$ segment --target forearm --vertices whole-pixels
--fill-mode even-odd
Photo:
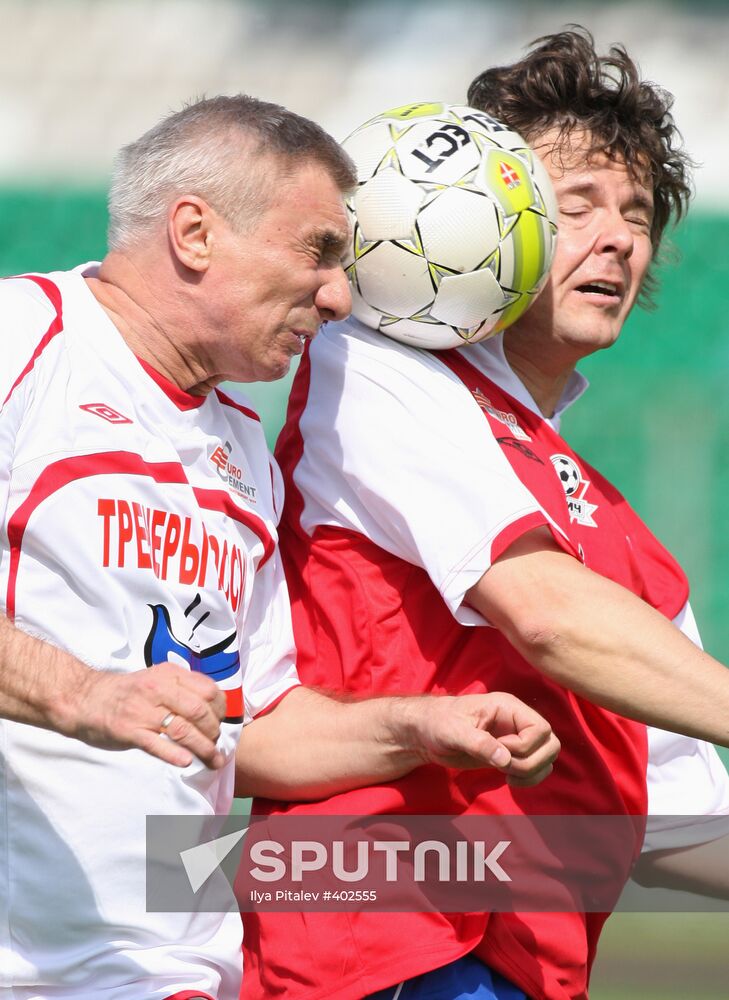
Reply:
[[[333,700],[307,688],[297,688],[288,694],[272,713],[255,720],[244,728],[238,748],[236,795],[258,795],[285,800],[322,798],[350,788],[400,777],[425,761],[412,746],[406,745],[407,716],[405,699],[387,698],[353,701]]]
[[[724,837],[711,842],[677,849],[655,851],[642,855],[639,859],[631,876],[642,886],[650,888],[668,888],[720,899],[729,899],[729,837]]]
[[[579,694],[620,714],[655,726],[729,746],[729,671],[683,636],[670,622],[634,596],[591,575],[569,609],[565,608],[554,633],[537,635],[522,644],[521,652],[532,656],[534,664],[550,677]]]
[[[594,702],[623,715],[655,726],[729,746],[729,670],[690,642],[673,624],[629,591],[588,570],[560,551],[530,551],[527,541],[521,549],[515,547],[515,557],[494,564],[470,595],[472,601],[530,663],[555,681]]]
[[[237,794],[262,796],[287,800],[322,798],[355,787],[394,780],[427,762],[458,769],[498,768],[510,784],[522,786],[536,784],[549,774],[560,746],[547,721],[512,695],[496,691],[484,695],[388,697],[356,701],[335,700],[303,687],[291,691],[271,712],[245,727],[237,753]]]
[[[92,673],[91,669],[76,658],[49,643],[29,635],[14,626],[4,615],[0,615],[0,717],[70,734],[73,707],[77,702]]]

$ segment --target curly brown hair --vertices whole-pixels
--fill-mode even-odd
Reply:
[[[692,160],[681,147],[682,140],[671,115],[673,96],[653,83],[641,80],[639,70],[622,45],[612,45],[607,56],[597,55],[592,35],[579,25],[570,25],[567,30],[534,40],[526,57],[512,65],[488,69],[473,80],[468,90],[467,103],[508,125],[530,142],[556,127],[564,140],[576,129],[586,132],[592,142],[587,154],[601,152],[624,162],[635,177],[652,180],[654,208],[651,236],[655,256],[668,221],[677,222],[685,214],[692,193],[691,174]]]

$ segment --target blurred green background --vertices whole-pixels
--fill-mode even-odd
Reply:
[[[725,312],[729,288],[729,217],[696,212],[677,231],[674,242],[677,261],[660,268],[661,286],[655,312],[635,310],[617,347],[587,360],[581,368],[593,383],[589,393],[567,416],[564,427],[567,438],[621,490],[683,564],[692,583],[692,601],[707,648],[725,662],[729,661],[729,470],[729,342]],[[729,933],[729,914],[617,914],[607,922],[593,979],[591,1000],[726,1000],[729,996],[729,964],[725,942]],[[13,186],[0,189],[0,214],[7,237],[0,246],[0,275],[67,268],[103,255],[105,247],[105,192],[99,188]],[[282,422],[289,382],[244,387],[261,413],[271,445]]]

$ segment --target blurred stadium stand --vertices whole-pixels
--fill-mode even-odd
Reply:
[[[469,81],[487,65],[515,59],[531,39],[574,21],[588,26],[602,46],[620,40],[637,56],[645,74],[676,93],[676,112],[691,150],[703,164],[699,187],[700,199],[727,203],[723,138],[729,133],[729,78],[726,72],[729,8],[725,0],[682,2],[667,0],[581,0],[509,0],[339,0],[45,0],[0,0],[0,33],[3,55],[0,65],[0,178],[59,177],[97,180],[107,176],[115,150],[192,96],[243,90],[282,103],[319,121],[339,138],[375,112],[414,100],[462,101]]]

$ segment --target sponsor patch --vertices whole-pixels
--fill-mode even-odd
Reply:
[[[514,437],[522,441],[532,441],[531,437],[523,429],[519,424],[515,415],[507,411],[500,410],[494,406],[490,400],[480,389],[477,388],[472,390],[473,396],[480,408],[494,418],[508,427]]]
[[[209,459],[220,479],[235,493],[250,503],[255,504],[257,488],[251,484],[244,482],[243,477],[243,469],[232,461],[232,445],[228,441],[217,446],[212,452]]]

